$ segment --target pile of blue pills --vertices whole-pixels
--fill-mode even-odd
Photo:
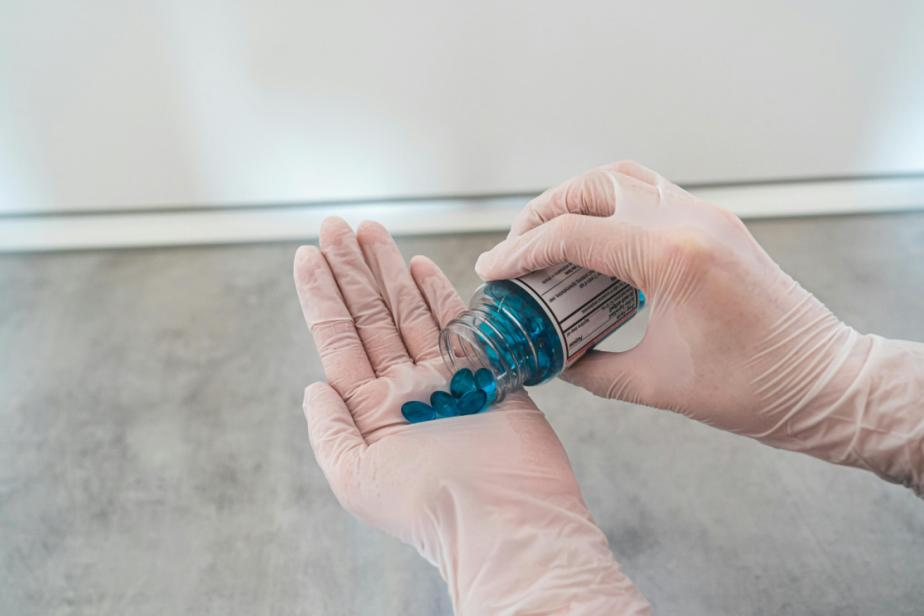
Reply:
[[[456,372],[451,379],[449,392],[437,390],[430,397],[430,404],[419,401],[410,401],[403,404],[401,409],[403,415],[408,422],[415,423],[441,418],[475,414],[487,408],[495,400],[497,392],[497,384],[491,371],[481,368],[474,372],[466,367]]]

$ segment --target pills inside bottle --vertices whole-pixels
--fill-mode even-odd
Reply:
[[[571,264],[560,264],[511,280],[489,282],[481,286],[472,297],[469,309],[447,325],[440,335],[440,347],[443,360],[449,370],[458,376],[463,367],[472,375],[481,373],[487,387],[492,388],[493,398],[499,401],[508,393],[526,385],[535,385],[551,379],[635,316],[646,305],[643,292],[620,280]],[[479,385],[476,389],[486,391]]]

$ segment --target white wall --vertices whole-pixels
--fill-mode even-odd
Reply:
[[[320,2],[307,0],[183,2],[0,0],[0,212],[201,204],[260,203],[396,196],[532,192],[590,166],[621,158],[636,158],[682,182],[924,171],[924,4],[919,0],[870,2],[834,0],[761,2],[465,1]]]

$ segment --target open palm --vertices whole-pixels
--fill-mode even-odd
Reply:
[[[317,459],[340,503],[359,518],[408,542],[441,571],[457,611],[476,612],[497,604],[499,589],[506,603],[539,609],[549,598],[532,590],[519,598],[514,590],[530,566],[539,567],[529,587],[544,579],[556,586],[556,575],[573,577],[575,564],[592,579],[586,601],[611,601],[616,597],[639,597],[613,561],[604,534],[595,526],[585,506],[565,452],[545,418],[523,391],[511,395],[489,412],[410,425],[402,417],[399,406],[408,399],[426,399],[434,389],[445,388],[448,376],[439,357],[438,330],[466,307],[438,267],[427,259],[415,257],[409,270],[390,236],[379,224],[363,223],[355,235],[344,221],[330,218],[321,228],[320,248],[302,247],[296,255],[295,280],[302,307],[322,361],[328,383],[314,383],[305,390],[305,406],[309,435]],[[514,559],[526,568],[513,573],[509,565]],[[553,547],[547,537],[568,538]],[[555,562],[568,563],[556,573]],[[511,578],[507,589],[498,583]],[[570,592],[566,604],[575,604]]]

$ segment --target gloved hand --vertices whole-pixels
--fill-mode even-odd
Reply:
[[[475,270],[486,280],[511,278],[561,262],[571,262],[621,279],[645,291],[652,310],[646,335],[638,347],[622,354],[593,351],[563,374],[563,378],[598,395],[674,410],[697,420],[783,448],[802,451],[833,462],[862,467],[921,492],[924,487],[924,345],[860,334],[837,319],[827,308],[779,268],[734,214],[694,197],[652,171],[631,161],[595,169],[539,196],[524,209],[514,223],[507,239],[479,258]]]
[[[314,337],[328,382],[311,384],[306,390],[304,407],[314,454],[340,503],[357,517],[415,547],[444,576],[457,614],[648,614],[648,604],[617,566],[604,535],[589,514],[563,448],[545,418],[524,392],[515,393],[488,412],[410,425],[402,417],[399,406],[408,399],[424,399],[447,382],[437,346],[438,330],[466,307],[434,263],[418,256],[408,269],[393,241],[381,225],[364,223],[355,235],[342,219],[328,219],[321,228],[320,247],[302,246],[295,257],[295,281],[306,320]]]

